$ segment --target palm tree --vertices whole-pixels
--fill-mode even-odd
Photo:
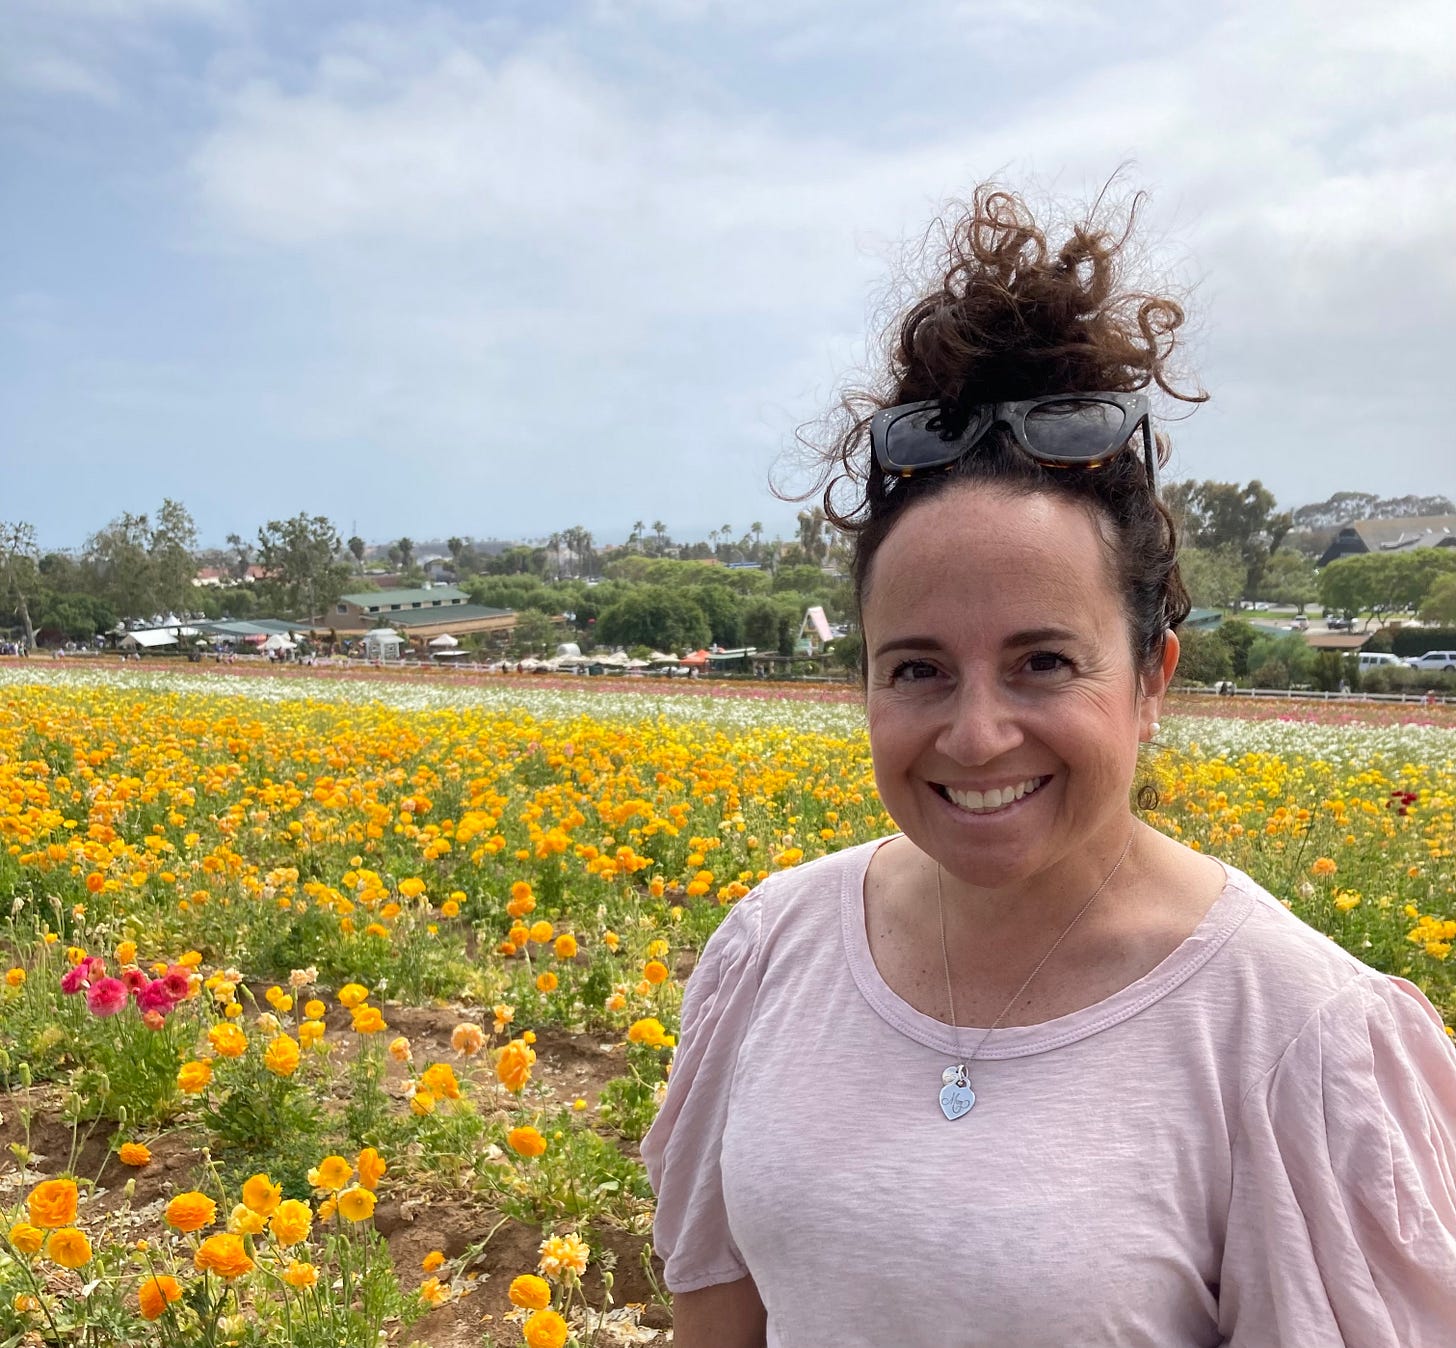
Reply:
[[[397,544],[401,559],[401,565],[407,569],[412,562],[414,545],[412,540],[407,537],[402,537]]]
[[[638,520],[634,522],[632,534],[628,541],[629,545],[635,544],[638,550],[641,551],[641,544],[643,533],[646,527],[644,521]]]
[[[652,528],[657,540],[658,550],[660,552],[665,551],[667,543],[667,525],[663,522],[658,520],[653,523]]]

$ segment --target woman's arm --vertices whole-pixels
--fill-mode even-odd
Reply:
[[[766,1313],[752,1278],[746,1277],[731,1283],[715,1285],[692,1292],[676,1294],[673,1299],[673,1340],[676,1348],[766,1348]]]

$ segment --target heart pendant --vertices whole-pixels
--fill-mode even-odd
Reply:
[[[975,1102],[975,1094],[962,1078],[943,1085],[939,1098],[940,1107],[947,1120],[954,1120],[969,1112]]]

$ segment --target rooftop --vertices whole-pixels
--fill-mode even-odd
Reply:
[[[465,591],[449,586],[434,586],[429,588],[409,589],[391,589],[342,595],[339,601],[366,609],[409,604],[429,604],[433,606],[453,606],[468,601],[469,596]]]

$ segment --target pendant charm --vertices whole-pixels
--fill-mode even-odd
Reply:
[[[954,1120],[969,1112],[975,1102],[975,1096],[969,1085],[966,1064],[959,1064],[945,1068],[942,1075],[943,1086],[939,1096],[940,1107],[947,1120]]]

